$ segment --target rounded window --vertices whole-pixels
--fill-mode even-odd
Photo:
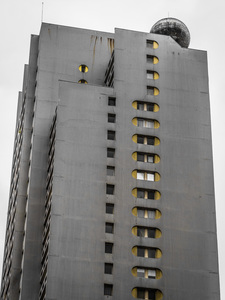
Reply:
[[[137,110],[145,111],[158,112],[159,110],[159,105],[155,103],[150,102],[138,101],[139,100],[132,102],[132,106]]]
[[[152,171],[138,170],[134,170],[132,171],[132,175],[135,179],[139,180],[152,181],[159,181],[160,179],[160,174],[157,172]]]
[[[159,138],[158,138],[154,136],[150,136],[138,135],[136,134],[132,136],[133,143],[134,142],[138,144],[140,144],[156,146],[160,144],[160,142]]]
[[[88,67],[85,65],[83,64],[79,66],[79,71],[83,73],[87,73],[88,71]]]
[[[159,163],[160,161],[160,157],[156,154],[149,153],[143,152],[135,152],[132,154],[132,158],[136,161],[150,163]]]
[[[88,84],[88,82],[86,80],[82,79],[81,79],[77,82],[83,84]]]
[[[158,128],[160,127],[160,123],[156,120],[152,119],[149,119],[137,118],[136,117],[132,119],[132,123],[136,126],[138,127],[151,128]]]
[[[158,209],[154,209],[142,207],[135,207],[132,209],[132,213],[135,217],[149,219],[157,219],[161,218],[161,213]]]
[[[161,197],[161,193],[159,191],[151,189],[135,188],[132,191],[132,195],[136,198],[138,198],[148,200],[159,200]]]
[[[163,295],[161,291],[157,289],[148,288],[136,287],[132,290],[132,296],[135,298],[148,300],[155,299],[159,300],[163,299]]]
[[[161,237],[162,235],[162,231],[161,233],[160,229],[152,227],[138,226],[134,226],[132,229],[132,234],[139,237],[144,238],[151,238],[156,239]]]
[[[160,279],[162,276],[162,271],[160,269],[154,268],[139,267],[136,267],[132,268],[132,275],[136,277],[146,278],[151,279]]]

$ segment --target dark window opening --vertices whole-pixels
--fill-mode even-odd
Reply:
[[[144,161],[144,156],[146,156],[142,153],[137,153],[137,161],[145,162]]]
[[[104,284],[104,295],[111,296],[112,296],[113,285],[109,284]]]
[[[153,63],[154,58],[155,57],[151,55],[147,55],[146,59],[147,57],[147,63]]]
[[[107,157],[112,158],[114,158],[115,154],[115,149],[113,148],[107,148]]]
[[[88,71],[88,67],[85,65],[83,64],[79,66],[79,71],[83,73],[89,72]]]
[[[87,80],[81,79],[77,82],[83,84],[87,84],[89,82],[85,81]]]
[[[107,135],[107,139],[110,140],[115,140],[115,131],[112,131],[108,130]]]
[[[107,233],[109,233],[113,234],[114,228],[114,224],[112,223],[106,223],[105,226],[105,232]]]
[[[111,263],[105,263],[104,273],[107,274],[112,274],[113,270],[113,264]]]
[[[113,250],[113,243],[105,243],[105,253],[107,253],[112,254]]]
[[[115,167],[111,166],[107,166],[107,176],[114,176],[115,174]]]
[[[147,145],[154,145],[154,137],[147,137]]]
[[[137,250],[137,256],[142,257],[146,256],[145,255],[145,249],[143,248],[138,247]]]
[[[108,122],[111,123],[115,123],[116,117],[116,115],[114,114],[108,114]]]
[[[137,230],[137,236],[141,237],[145,237],[145,228],[142,228],[138,227]]]
[[[137,143],[144,144],[144,136],[142,136],[138,135],[137,138]]]
[[[116,98],[112,97],[109,97],[108,100],[108,106],[116,106]]]
[[[145,198],[145,191],[143,190],[138,189],[137,192],[137,198]]]
[[[148,86],[147,87],[147,95],[154,95],[154,87]]]
[[[138,288],[137,293],[137,298],[145,299],[145,289],[141,288]]]
[[[153,191],[155,190],[149,190],[151,191],[147,191],[148,199],[154,199],[155,192]]]
[[[148,258],[155,258],[155,249],[148,249]]]
[[[149,228],[148,231],[148,237],[151,238],[155,238],[155,233],[156,233],[155,229],[151,228]]]
[[[144,108],[144,103],[142,103],[138,102],[137,104],[137,108],[138,110],[142,110],[143,112]]]
[[[106,203],[106,213],[109,214],[113,214],[114,212],[114,204]]]
[[[115,194],[114,193],[114,185],[107,184],[106,187],[106,194],[111,195]]]

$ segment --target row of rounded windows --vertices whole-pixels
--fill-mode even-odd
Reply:
[[[136,287],[132,290],[132,296],[135,298],[149,300],[155,299],[153,300],[159,300],[163,299],[163,295],[161,291],[157,289],[148,288]]]
[[[155,119],[139,118],[136,117],[132,119],[132,123],[136,126],[138,127],[151,128],[158,128],[160,127],[160,123],[156,120]]]
[[[133,170],[132,173],[133,178],[140,180],[151,181],[159,181],[161,177],[159,173],[154,171],[149,171],[139,170],[135,169],[137,170]]]
[[[133,107],[137,110],[145,111],[158,112],[159,110],[159,105],[155,103],[142,101],[135,100],[132,104]]]
[[[132,291],[132,295],[134,298],[145,299],[150,299],[161,300],[163,297],[162,291],[156,289],[136,287]],[[148,258],[159,258],[162,256],[162,252],[159,248],[140,246],[135,246],[131,249],[134,256]],[[132,233],[136,236],[146,238],[161,238],[162,232],[158,228],[142,226],[137,226],[137,225],[132,228]],[[162,271],[155,268],[133,267],[132,272],[133,276],[137,277],[159,279],[162,277]],[[149,200],[159,200],[161,197],[160,191],[155,190],[136,188],[132,189],[132,195],[137,198]],[[133,215],[140,218],[157,219],[161,218],[161,213],[159,210],[142,207],[134,207],[132,210]],[[142,170],[133,170],[132,175],[135,179],[151,181],[160,181],[160,175],[158,172],[154,172]],[[152,154],[143,152],[134,152],[131,157],[137,161],[156,163],[160,162],[160,157],[156,154]],[[131,139],[136,143],[156,146],[160,144],[160,140],[154,136],[148,136],[136,134]],[[159,108],[158,104],[141,101],[135,101],[131,104],[135,109],[139,110],[157,112]],[[159,128],[160,124],[157,120],[138,118],[134,117],[132,123],[136,126],[150,128]],[[159,94],[159,90],[154,87],[147,87],[148,94],[157,95]],[[147,72],[147,79],[158,79],[159,77],[158,73],[154,72]],[[158,48],[158,43],[151,40],[147,40],[147,46],[154,49]],[[159,61],[157,57],[149,55],[147,55],[147,61],[155,64]]]

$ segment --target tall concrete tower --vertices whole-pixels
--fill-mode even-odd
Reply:
[[[43,23],[39,36],[33,35],[31,41],[29,64],[25,66],[23,87],[19,97],[8,214],[1,291],[1,300],[79,300],[100,299],[129,300],[133,299],[166,300],[220,300],[219,285],[211,134],[207,61],[206,51],[188,49],[190,37],[187,27],[178,19],[169,18],[158,21],[149,33],[118,29],[113,33],[100,32]]]

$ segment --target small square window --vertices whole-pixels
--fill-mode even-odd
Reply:
[[[148,258],[155,258],[155,249],[148,249]]]
[[[147,103],[147,111],[154,111],[154,104],[152,103]]]
[[[113,285],[109,284],[104,284],[104,295],[111,296],[112,296]]]
[[[155,300],[156,298],[155,291],[153,290],[148,290],[148,299],[150,299]]]
[[[137,139],[137,143],[142,144],[144,144],[144,136],[140,136],[138,135]]]
[[[152,163],[154,163],[154,156],[152,155],[147,155],[147,162]]]
[[[154,137],[147,137],[147,144],[150,145],[154,145]]]
[[[137,190],[137,197],[140,198],[144,198],[145,196],[145,191],[143,190]]]
[[[106,194],[111,195],[115,194],[114,193],[114,185],[106,184]]]
[[[153,49],[153,43],[155,43],[151,40],[146,40],[146,46],[149,48]]]
[[[155,229],[151,228],[148,228],[148,237],[151,238],[155,238]]]
[[[152,71],[147,70],[147,79],[154,79],[154,72]]]
[[[113,264],[111,263],[105,263],[104,273],[107,274],[112,274],[113,270]]]
[[[140,277],[145,277],[145,270],[141,268],[137,268],[137,276]]]
[[[154,177],[155,177],[153,173],[147,173],[147,180],[150,181],[154,181],[155,180]]]
[[[105,223],[105,231],[106,233],[110,233],[113,234],[114,228],[114,224],[112,223]]]
[[[142,180],[146,179],[145,178],[145,176],[144,172],[137,172],[137,179]]]
[[[155,211],[153,210],[148,210],[148,218],[153,219],[155,219]]]
[[[145,290],[142,288],[138,288],[137,293],[137,298],[145,299]],[[148,298],[151,299],[155,299],[153,298]]]
[[[105,253],[107,253],[112,254],[113,250],[113,243],[105,243]]]
[[[108,106],[116,106],[116,98],[114,97],[109,97],[108,100]]]
[[[144,127],[149,128],[154,128],[154,121],[152,120],[145,120]]]
[[[154,190],[151,190],[147,192],[148,198],[149,199],[154,199],[154,194],[155,194]]]
[[[144,103],[142,103],[138,102],[137,104],[137,108],[138,110],[142,110],[143,112],[144,108]]]
[[[147,95],[154,95],[154,87],[148,86],[147,87]]]
[[[108,114],[108,122],[111,123],[115,123],[116,119],[116,115],[114,114]]]
[[[115,149],[113,148],[107,148],[107,157],[112,158],[114,158],[115,154]]]
[[[138,217],[143,218],[144,218],[145,214],[145,210],[143,209],[138,209],[137,212]]]
[[[148,270],[148,278],[156,278],[156,271],[154,270]]]
[[[145,237],[145,229],[143,228],[138,227],[137,230],[137,236],[144,237]]]
[[[143,123],[144,125],[144,120],[142,119],[138,119],[138,125],[139,127],[143,127],[144,126]]]
[[[108,203],[106,203],[106,213],[109,214],[113,214],[114,210],[114,204]]]
[[[138,247],[137,250],[137,256],[142,257],[146,256],[145,255],[145,249],[143,248]]]
[[[112,131],[108,130],[107,135],[107,139],[110,140],[115,140],[115,131]]]
[[[115,174],[115,167],[111,166],[107,166],[107,176],[114,176]]]
[[[137,161],[145,162],[144,161],[144,154],[140,153],[137,153]]]
[[[153,56],[152,55],[148,55],[146,56],[147,62],[148,63],[153,63]]]

